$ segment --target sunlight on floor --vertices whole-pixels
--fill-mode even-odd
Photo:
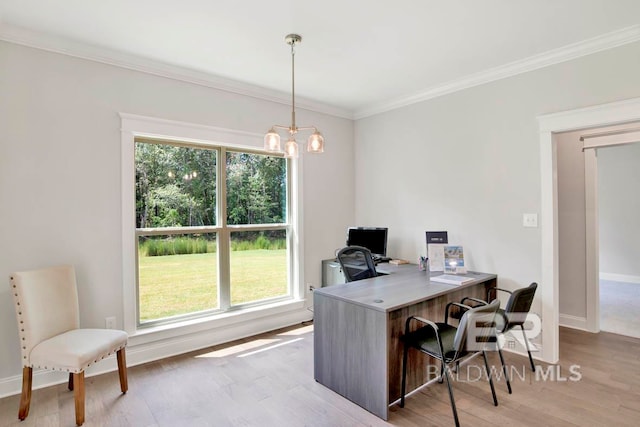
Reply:
[[[278,339],[258,339],[251,341],[214,351],[196,356],[196,358],[220,358],[244,352],[253,349],[267,345],[275,343],[281,340]]]
[[[302,337],[284,341],[285,337],[295,337],[313,332],[313,325],[308,325],[281,333],[276,336],[284,338],[257,339],[206,353],[195,356],[197,358],[221,358],[229,356],[238,355],[235,357],[246,357],[299,341],[304,339]]]
[[[285,332],[278,334],[278,336],[296,336],[306,334],[306,333],[313,332],[313,325],[310,325],[295,329]]]
[[[264,348],[247,353],[236,356],[240,358],[241,358],[253,355],[270,350],[271,350],[275,348],[293,343],[299,341],[304,340],[304,338],[297,338],[295,339],[277,344]]]

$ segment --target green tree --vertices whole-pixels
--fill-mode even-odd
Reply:
[[[286,218],[286,159],[247,153],[229,153],[227,159],[227,208],[229,224],[251,224],[284,222]]]
[[[216,225],[216,175],[217,151],[212,149],[169,145],[144,142],[137,142],[135,147],[136,187],[136,224],[140,228],[178,226]],[[238,152],[227,152],[226,166],[227,184],[227,220],[229,224],[266,224],[286,222],[286,183],[287,163],[284,158],[264,155]]]
[[[136,185],[136,219],[137,227],[156,227],[160,224],[201,225],[216,225],[216,191],[215,187],[216,177],[216,150],[137,142],[135,147]],[[168,215],[167,219],[159,219],[163,215]]]

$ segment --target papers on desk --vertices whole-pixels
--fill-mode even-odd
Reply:
[[[442,275],[430,277],[430,281],[438,282],[453,285],[461,285],[467,282],[475,280],[474,278],[462,276],[454,275],[444,274]]]
[[[427,257],[430,271],[444,271],[444,248],[448,241],[448,236],[447,231],[426,231]]]
[[[429,271],[444,271],[444,252],[445,244],[427,244],[427,255],[429,266]]]

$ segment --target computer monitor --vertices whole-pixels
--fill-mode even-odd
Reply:
[[[348,229],[347,246],[361,246],[369,249],[374,256],[382,257],[386,257],[387,243],[387,228],[379,227],[351,227]]]

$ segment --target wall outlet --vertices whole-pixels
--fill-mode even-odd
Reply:
[[[307,283],[307,287],[309,292],[313,292],[315,288],[315,286],[311,283]]]
[[[534,228],[538,226],[538,215],[535,213],[526,213],[524,214],[523,215],[523,226],[526,227],[534,227]]]
[[[116,329],[116,317],[109,317],[105,318],[105,328],[108,329]]]

